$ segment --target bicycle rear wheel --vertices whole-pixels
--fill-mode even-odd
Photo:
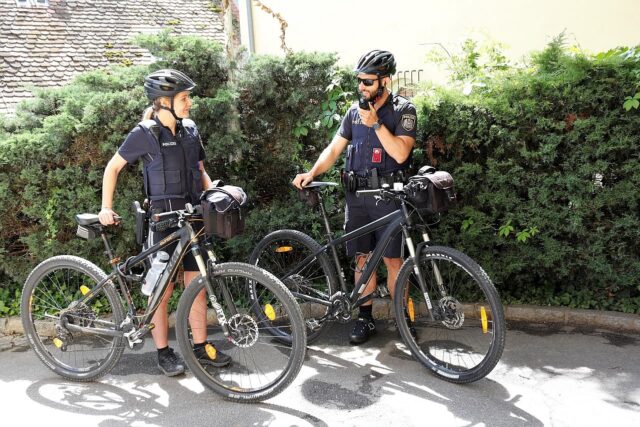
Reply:
[[[454,383],[466,383],[476,381],[487,375],[497,364],[504,350],[506,328],[503,309],[497,291],[487,275],[479,265],[466,255],[452,248],[434,246],[424,248],[419,256],[419,269],[426,283],[426,290],[433,306],[434,321],[430,319],[424,294],[419,286],[412,258],[407,259],[398,274],[394,304],[397,324],[404,342],[415,357],[439,377]],[[417,334],[417,339],[410,333],[410,326],[414,327]]]
[[[107,283],[89,304],[78,304],[77,301],[92,288],[107,277],[103,271],[91,262],[75,256],[56,256],[43,261],[29,275],[24,285],[21,300],[21,318],[25,334],[30,344],[38,356],[48,368],[64,378],[77,381],[89,381],[94,380],[107,373],[115,366],[123,352],[123,338],[92,333],[71,331],[62,325],[61,316],[70,324],[83,327],[105,329],[115,332],[123,320],[122,306],[116,292],[111,283]]]
[[[267,235],[257,245],[250,256],[249,263],[260,267],[270,272],[280,279],[291,292],[299,305],[304,319],[311,322],[324,316],[330,307],[307,300],[306,296],[327,301],[335,291],[337,280],[335,271],[329,258],[325,252],[319,253],[321,247],[317,242],[307,235],[299,231],[293,230],[278,230]],[[327,322],[324,322],[312,329],[307,323],[307,342],[310,343],[319,337]],[[273,329],[273,333],[287,340],[287,335]],[[302,266],[301,262],[316,253],[318,254]]]
[[[246,402],[262,401],[279,393],[295,379],[303,363],[306,350],[305,339],[305,328],[300,310],[289,291],[271,274],[252,265],[240,263],[225,263],[214,266],[211,279],[220,307],[207,310],[212,305],[210,299],[202,300],[206,297],[205,280],[199,275],[191,282],[181,297],[177,308],[176,332],[179,345],[185,361],[191,372],[205,385],[227,399]],[[216,350],[231,357],[231,363],[223,367],[214,367],[198,356],[193,347],[197,338],[199,343],[204,337]],[[290,345],[284,345],[268,331],[274,324],[291,338]],[[229,335],[225,336],[223,329],[218,321],[218,310],[222,311],[226,318]]]

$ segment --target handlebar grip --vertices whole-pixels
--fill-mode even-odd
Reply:
[[[370,190],[360,190],[356,191],[356,197],[365,196],[375,195],[379,195],[381,194],[381,190],[379,189],[374,189]]]

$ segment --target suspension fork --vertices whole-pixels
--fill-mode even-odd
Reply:
[[[427,306],[429,315],[431,321],[435,321],[433,314],[433,308],[432,303],[427,291],[426,282],[419,267],[419,253],[416,252],[416,248],[407,228],[409,227],[402,227],[402,233],[409,251],[410,256],[413,261],[413,266],[414,272],[418,280],[419,285]],[[404,216],[407,220],[407,226],[411,226],[409,213],[404,202],[400,204],[403,211]],[[426,233],[423,233],[423,239],[424,239]],[[428,240],[428,235],[426,237]]]
[[[441,295],[443,297],[447,296],[444,286],[444,281],[441,274],[439,269],[435,261],[431,260],[430,262],[432,267],[435,280]],[[430,240],[428,233],[425,230],[422,234],[423,242],[428,243]]]
[[[208,262],[210,269],[207,268],[202,255],[197,234],[191,228],[191,250],[193,254],[204,282],[208,299],[215,311],[219,323],[225,336],[229,338],[228,322],[221,305],[216,298],[212,281],[215,280],[223,291],[223,298],[232,312],[232,315],[236,314],[234,304],[229,302],[233,300],[226,285],[214,278],[214,275],[208,273],[213,272],[213,267],[217,261],[217,259],[209,243],[204,244],[209,260]]]

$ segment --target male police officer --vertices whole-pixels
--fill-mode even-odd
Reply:
[[[343,151],[347,150],[343,180],[346,190],[345,232],[349,232],[380,218],[398,209],[394,203],[382,204],[369,197],[357,198],[355,194],[356,190],[380,188],[385,182],[393,187],[393,182],[401,182],[409,165],[416,135],[416,109],[408,100],[392,93],[389,89],[392,75],[397,71],[394,56],[388,51],[372,50],[360,58],[354,70],[357,74],[361,103],[352,105],[344,117],[340,128],[330,144],[322,153],[310,171],[297,175],[293,181],[294,186],[301,188],[311,182],[313,178],[327,171],[336,161]],[[365,261],[384,231],[378,229],[375,233],[347,243],[347,255],[356,257],[356,282]],[[396,276],[403,261],[401,257],[402,237],[399,233],[384,253],[384,261],[388,271],[387,286],[393,298]],[[361,306],[359,316],[350,338],[352,344],[364,343],[376,330],[372,315],[372,301]],[[370,295],[376,288],[375,274],[368,283],[363,295]]]

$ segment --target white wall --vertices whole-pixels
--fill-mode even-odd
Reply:
[[[455,51],[466,37],[483,35],[507,45],[506,55],[516,60],[532,50],[541,50],[554,37],[565,30],[567,43],[591,52],[598,52],[622,45],[634,45],[640,43],[640,0],[424,0],[366,1],[344,0],[261,0],[264,4],[283,16],[288,24],[286,39],[287,47],[297,51],[334,51],[339,53],[343,64],[353,64],[362,53],[376,48],[390,50],[395,54],[399,69],[423,68],[425,54],[438,42],[450,50]],[[253,4],[254,39],[256,52],[281,55],[279,22]]]

